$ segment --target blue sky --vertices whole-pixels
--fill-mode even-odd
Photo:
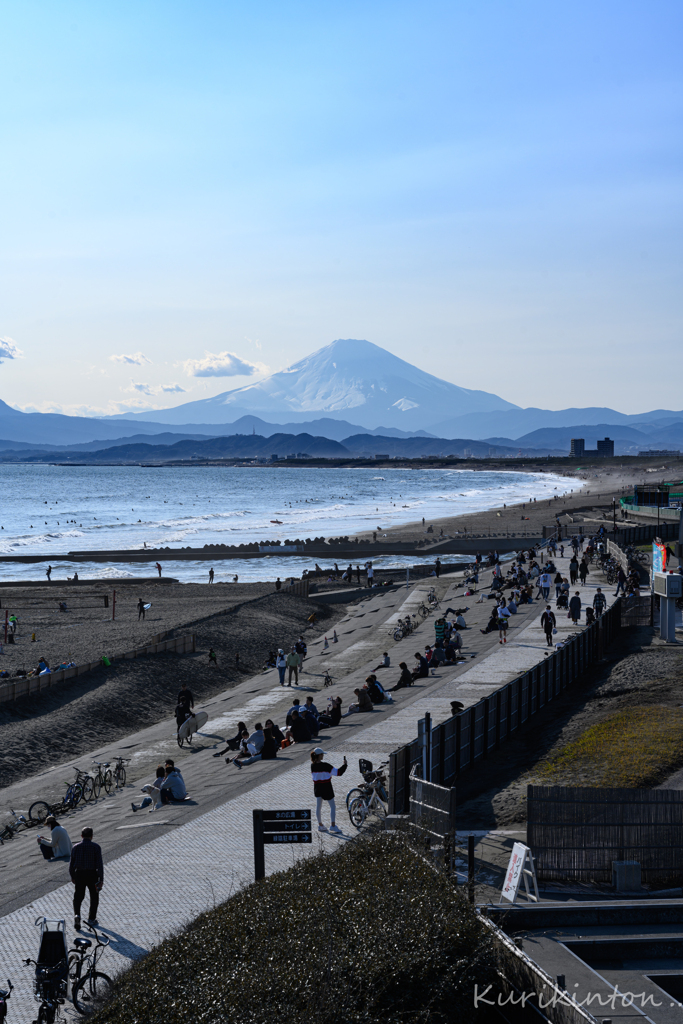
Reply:
[[[574,2],[317,2],[42,2],[2,3],[0,334],[7,357],[0,367],[0,397],[20,407],[89,413],[171,406],[237,387],[341,337],[365,337],[426,370],[463,386],[488,390],[526,407],[607,405],[628,412],[681,407],[681,138],[683,10],[679,2]]]

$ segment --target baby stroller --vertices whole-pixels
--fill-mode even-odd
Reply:
[[[560,593],[557,599],[556,604],[556,609],[568,609],[568,598],[566,593]]]
[[[36,919],[35,923],[40,929],[40,946],[37,961],[26,960],[26,964],[35,963],[34,997],[40,1004],[36,1024],[52,1024],[58,1012],[59,1004],[64,1003],[67,995],[68,977],[68,955],[64,920],[49,920],[44,917]]]

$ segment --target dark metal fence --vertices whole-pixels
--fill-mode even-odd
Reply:
[[[455,830],[456,796],[455,787],[443,787],[433,782],[425,781],[420,777],[418,770],[419,766],[415,765],[412,770],[409,781],[410,787],[410,814],[412,823],[427,832],[440,838],[447,835]]]
[[[527,788],[527,842],[532,850],[539,879],[612,882],[612,861],[632,860],[640,862],[643,882],[665,885],[671,883],[680,884],[683,877],[683,790],[612,789],[533,786]]]
[[[610,643],[620,630],[622,601],[620,597],[598,620],[540,663],[474,705],[457,713],[432,729],[428,716],[417,724],[419,737],[390,754],[389,769],[390,814],[408,814],[410,806],[410,777],[412,768],[418,764],[423,778],[449,788],[459,776],[496,749],[548,703],[557,697],[583,672],[602,657],[604,646]]]

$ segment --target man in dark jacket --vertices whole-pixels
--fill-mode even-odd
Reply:
[[[417,660],[417,665],[412,674],[414,680],[420,678],[427,678],[429,675],[429,665],[426,658],[419,652],[415,652],[415,657]]]
[[[81,833],[82,841],[73,846],[70,859],[69,870],[70,876],[75,888],[73,901],[74,917],[74,928],[80,931],[81,923],[80,911],[87,887],[90,901],[88,925],[94,926],[98,925],[97,916],[99,901],[99,892],[103,884],[103,866],[102,855],[100,846],[92,841],[93,831],[91,827],[84,827]]]

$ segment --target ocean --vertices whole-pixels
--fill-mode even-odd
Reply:
[[[278,539],[282,541],[319,537],[351,536],[360,531],[375,530],[424,519],[430,520],[563,493],[577,488],[577,480],[552,474],[450,469],[211,467],[58,466],[0,465],[0,554],[44,554],[44,564],[0,563],[0,580],[41,579],[52,555],[74,551],[129,549],[148,547],[200,547],[211,543],[232,544]],[[313,568],[309,558],[272,556],[262,559],[215,560],[216,581],[239,575],[240,580],[268,580]],[[153,570],[149,563],[77,563],[79,579],[149,576]],[[163,560],[164,574],[188,583],[207,580],[209,562]],[[385,556],[376,565],[398,568],[421,559]],[[74,574],[75,563],[54,563],[52,580]]]

